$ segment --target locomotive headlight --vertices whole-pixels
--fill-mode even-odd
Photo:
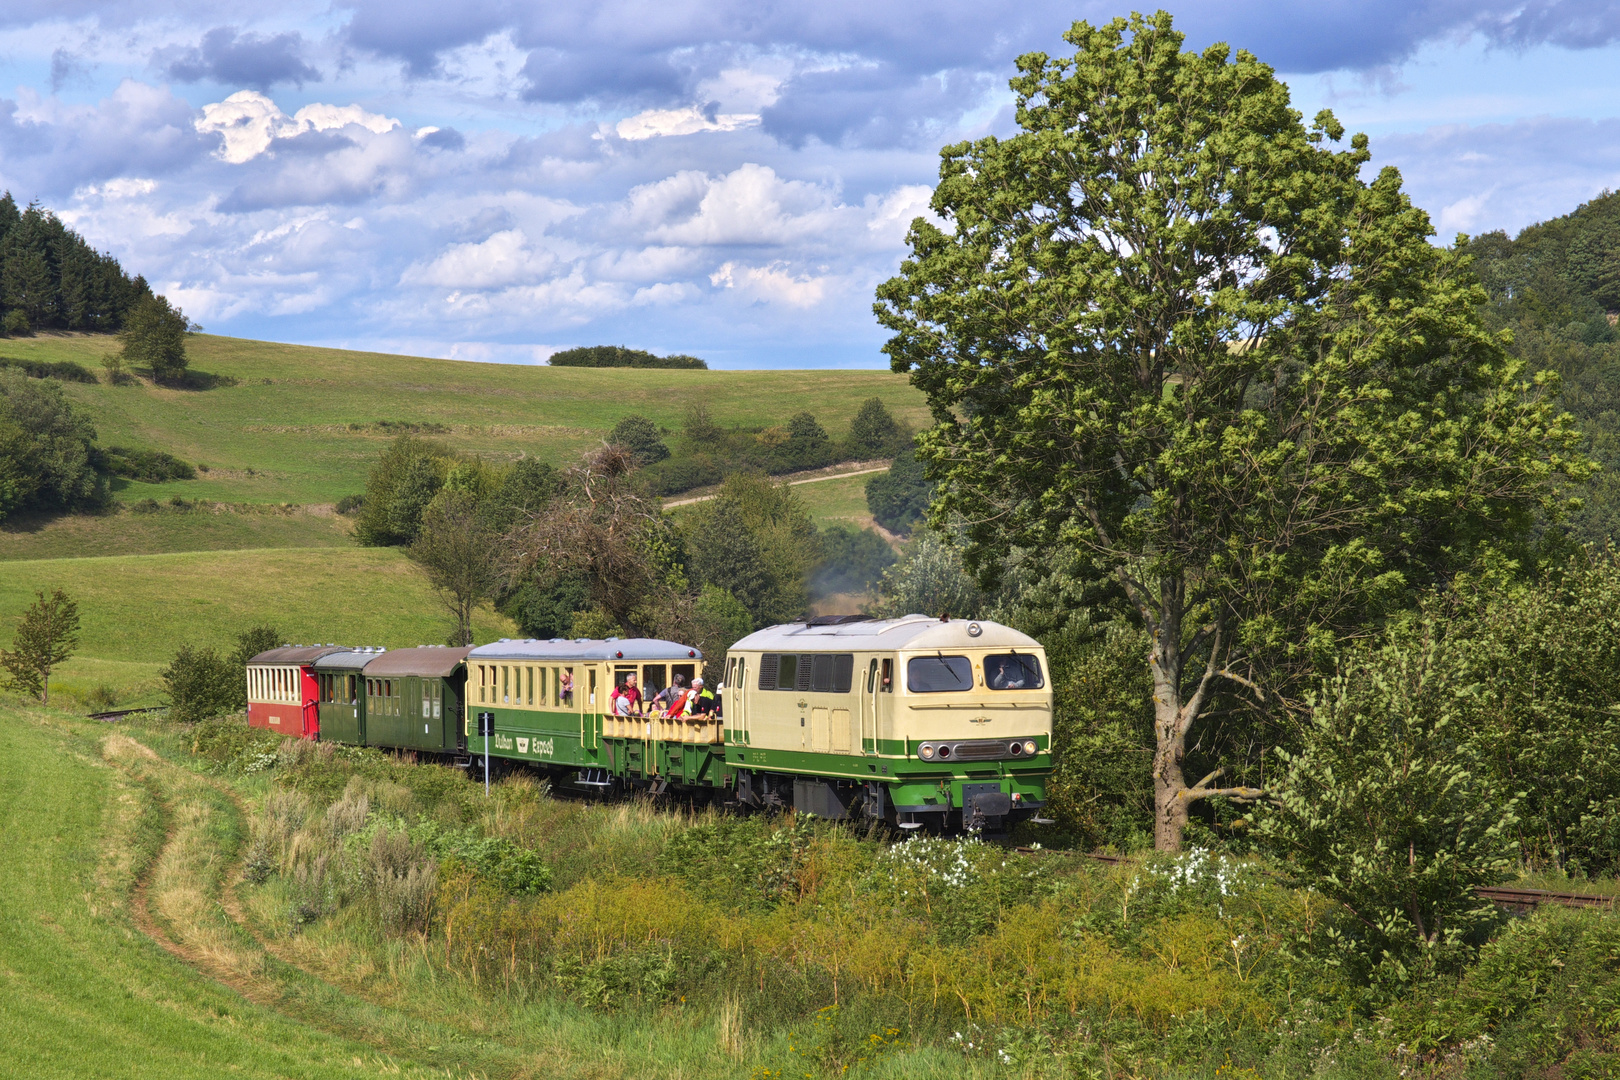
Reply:
[[[1034,740],[1027,740],[1024,744],[1024,751],[1026,754],[1033,755],[1037,752],[1038,747]]]
[[[1023,753],[1023,744],[1015,741],[1010,743],[1008,748],[1011,755],[1017,756]]]
[[[924,743],[919,748],[919,756],[925,760],[930,760],[934,758],[935,754],[935,749],[932,744]]]

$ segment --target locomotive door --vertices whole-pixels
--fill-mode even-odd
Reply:
[[[870,661],[864,684],[860,687],[860,745],[863,752],[869,755],[877,754],[878,678],[878,660],[874,658]]]
[[[738,658],[736,666],[734,680],[727,683],[724,707],[735,736],[744,745],[748,744],[747,670],[746,658]]]

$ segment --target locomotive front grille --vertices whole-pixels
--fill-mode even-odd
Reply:
[[[919,745],[917,753],[924,760],[946,763],[956,761],[970,762],[1000,760],[1015,760],[1034,756],[1038,751],[1038,747],[1033,740],[1021,739],[979,739],[944,742],[926,742]]]

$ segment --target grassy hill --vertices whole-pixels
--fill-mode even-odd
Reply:
[[[122,501],[179,497],[251,503],[327,504],[360,489],[368,464],[403,424],[422,425],[451,447],[504,461],[527,455],[560,465],[602,438],[619,418],[635,412],[676,429],[689,405],[703,401],[721,425],[759,426],[779,423],[805,408],[816,414],[834,438],[842,437],[860,402],[877,395],[900,420],[916,427],[927,419],[922,398],[903,378],[884,371],[708,371],[558,368],[472,363],[194,335],[187,340],[193,370],[216,380],[211,389],[171,389],[143,383],[117,386],[68,383],[65,390],[94,416],[102,444],[159,449],[208,468],[197,481],[123,484],[115,494]],[[118,347],[107,335],[63,334],[0,341],[0,354],[26,359],[74,361],[99,372],[101,358]]]

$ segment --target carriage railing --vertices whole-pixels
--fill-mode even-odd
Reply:
[[[722,743],[721,719],[695,716],[686,718],[668,719],[657,717],[603,715],[602,736],[637,739],[654,739],[659,741],[701,745]]]

